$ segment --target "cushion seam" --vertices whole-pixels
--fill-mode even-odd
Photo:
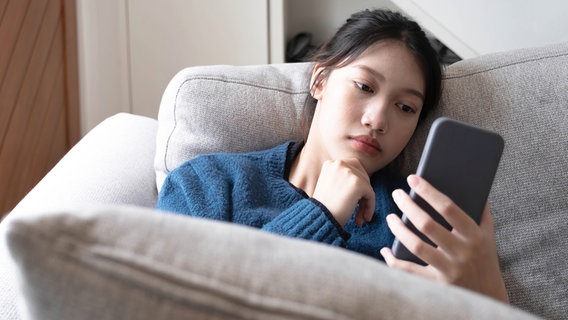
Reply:
[[[227,77],[207,76],[196,76],[185,79],[184,82],[180,85],[180,89],[188,82],[196,80],[218,81],[220,82],[236,84],[244,85],[258,88],[263,89],[267,89],[281,92],[291,94],[303,94],[308,93],[308,90],[302,89],[296,90],[289,88],[282,88],[278,86],[274,86],[264,85],[254,82],[231,78]]]

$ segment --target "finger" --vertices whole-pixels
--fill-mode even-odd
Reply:
[[[435,210],[458,232],[467,236],[475,233],[478,227],[474,220],[460,208],[448,197],[439,191],[424,179],[415,175],[410,175],[407,180],[410,187]]]
[[[431,273],[428,267],[422,266],[409,261],[401,260],[395,257],[391,249],[386,247],[380,250],[380,253],[383,257],[387,265],[392,268],[397,269],[418,275],[422,276],[426,278],[434,279],[435,278]]]
[[[358,158],[348,158],[346,159],[341,160],[350,167],[356,175],[364,179],[368,182],[370,181],[370,178],[366,170]]]
[[[436,221],[404,192],[393,194],[395,202],[416,228],[432,241],[440,250],[450,256],[454,256],[460,253],[463,249],[463,235],[458,238],[450,231]],[[447,268],[447,261],[438,259],[429,261],[422,259],[426,262],[436,267],[444,269]]]
[[[374,214],[376,197],[373,189],[369,186],[365,192],[364,196],[358,202],[359,206],[356,213],[355,221],[358,226],[362,226],[364,222],[370,222]]]
[[[370,222],[374,214],[375,204],[375,193],[370,183],[370,178],[360,160],[356,158],[348,158],[343,160],[342,160],[352,171],[355,175],[364,181],[368,183],[362,191],[362,195],[358,202],[359,207],[358,208],[355,217],[355,222],[357,226],[362,226],[365,221]]]
[[[393,199],[399,208],[419,231],[422,233],[438,246],[440,246],[449,252],[453,252],[459,249],[453,239],[451,232],[437,222],[402,190],[396,190],[393,194]],[[413,234],[410,230],[407,230]]]
[[[385,260],[385,262],[389,267],[393,267],[399,269],[415,273],[420,271],[418,270],[423,268],[423,266],[407,261],[396,258],[393,253],[391,249],[387,247],[385,247],[380,250],[381,254]]]
[[[355,214],[355,224],[358,226],[362,226],[364,222],[364,218],[362,214],[362,209],[365,209],[360,205]]]
[[[447,260],[444,254],[428,243],[424,241],[407,227],[401,219],[395,214],[391,214],[387,216],[387,223],[394,236],[413,254],[425,262],[435,267],[447,264]],[[446,233],[446,229],[442,228]]]

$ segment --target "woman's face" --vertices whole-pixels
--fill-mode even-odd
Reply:
[[[402,42],[394,41],[383,41],[376,43],[368,48],[356,59],[344,67],[335,69],[314,89],[313,94],[318,101],[307,143],[318,148],[317,153],[324,160],[336,160],[357,157],[370,175],[384,167],[397,157],[407,144],[417,125],[425,94],[425,82],[423,73],[418,61]],[[314,74],[319,70],[317,65]]]

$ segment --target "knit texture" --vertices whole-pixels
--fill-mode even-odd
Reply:
[[[188,161],[173,171],[167,176],[159,196],[157,208],[161,210],[194,216],[242,224],[285,236],[311,240],[347,248],[382,260],[379,250],[383,247],[391,246],[394,238],[385,221],[386,215],[394,212],[400,214],[392,200],[391,193],[395,188],[407,188],[401,178],[384,170],[374,175],[371,180],[376,196],[375,212],[372,220],[361,227],[355,225],[353,216],[343,229],[324,205],[315,199],[309,197],[301,190],[294,187],[286,179],[288,169],[301,148],[300,143],[288,142],[268,150],[241,154],[216,154],[200,156]]]

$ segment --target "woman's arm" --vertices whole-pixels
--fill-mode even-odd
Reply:
[[[225,221],[229,221],[230,215],[228,211],[228,204],[225,200],[229,198],[230,191],[221,179],[205,178],[194,167],[193,162],[189,161],[169,173],[164,182],[157,201],[156,209],[164,211],[199,217]]]
[[[274,233],[290,237],[316,241],[338,246],[345,247],[347,239],[351,236],[343,228],[333,217],[326,207],[316,200],[312,198],[298,201],[292,207],[288,208],[262,227],[263,230]]]
[[[160,193],[156,209],[200,217],[238,223],[255,227],[274,233],[290,237],[299,238],[345,247],[346,241],[350,236],[334,218],[324,205],[315,199],[302,199],[284,210],[273,216],[275,209],[270,207],[271,203],[265,203],[267,212],[256,217],[249,214],[252,204],[247,203],[243,204],[240,212],[234,212],[235,206],[231,201],[234,197],[233,183],[229,183],[220,175],[212,175],[201,176],[195,168],[194,163],[188,162],[173,171],[167,176]],[[240,189],[239,192],[250,193],[256,191]],[[245,196],[244,200],[250,198]]]
[[[350,235],[344,228],[356,209],[355,218],[355,223],[360,226],[366,221],[371,221],[375,206],[375,194],[370,182],[369,177],[359,160],[353,158],[334,161],[326,161],[323,165],[316,185],[314,190],[305,190],[311,198],[302,200],[292,206],[263,227],[264,230],[292,237],[307,239],[344,247]]]
[[[381,252],[389,266],[443,282],[458,285],[476,291],[507,303],[509,302],[507,291],[500,271],[494,234],[493,219],[487,205],[484,211],[479,225],[446,196],[438,191],[426,181],[415,175],[410,175],[407,181],[413,190],[433,207],[453,228],[450,232],[435,221],[424,211],[404,192],[400,190],[393,192],[394,201],[414,225],[431,240],[436,244],[436,248],[426,243],[408,229],[397,215],[388,215],[387,222],[392,232],[411,252],[429,265],[423,266],[395,258],[390,249],[384,248]]]

